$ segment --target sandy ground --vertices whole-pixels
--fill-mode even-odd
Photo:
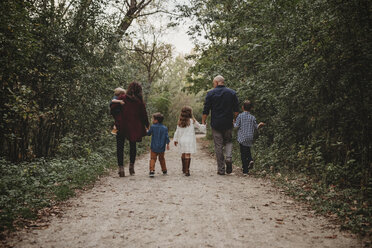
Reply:
[[[166,152],[166,157],[169,175],[165,176],[161,174],[160,166],[157,161],[155,178],[148,178],[149,154],[141,156],[136,163],[136,175],[119,178],[115,169],[109,176],[102,179],[91,189],[68,201],[61,216],[50,217],[47,226],[21,231],[9,241],[9,245],[16,247],[162,247],[295,247],[326,247],[339,248],[362,247],[362,243],[349,233],[339,231],[339,227],[332,224],[325,218],[316,215],[288,197],[272,186],[269,181],[243,176],[237,167],[232,175],[220,176],[216,174],[217,170],[215,160],[202,150],[192,158],[191,177],[186,177],[182,175],[180,158],[173,144],[171,150]]]

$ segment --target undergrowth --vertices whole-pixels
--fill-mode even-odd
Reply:
[[[95,148],[76,145],[71,145],[71,141],[67,141],[61,146],[63,151],[55,158],[44,158],[35,160],[31,162],[25,162],[17,164],[12,163],[0,158],[0,172],[1,176],[0,183],[0,233],[7,230],[11,231],[14,230],[16,222],[21,224],[23,220],[36,219],[38,210],[45,207],[49,207],[61,201],[63,201],[75,195],[75,190],[80,189],[88,185],[92,185],[98,177],[107,173],[113,168],[116,168],[116,139],[112,136],[108,136],[99,144],[95,144]],[[137,144],[137,150],[138,154],[146,152],[149,139],[145,138],[143,142]],[[85,147],[83,152],[84,156],[76,157],[70,155],[75,154],[81,147]],[[128,154],[128,146],[126,142],[124,159],[127,160]]]
[[[274,167],[272,154],[253,146],[251,150],[254,161],[255,161],[254,168],[251,172],[252,176],[269,178],[274,184],[282,189],[289,195],[302,202],[307,204],[318,213],[325,215],[335,220],[340,224],[342,229],[349,230],[357,234],[371,238],[372,234],[371,226],[372,220],[372,216],[371,197],[366,196],[361,194],[360,190],[353,188],[344,188],[330,184],[328,185],[314,176],[301,172],[297,171],[286,165],[286,160],[280,161],[276,159]],[[242,167],[241,163],[239,146],[234,136],[233,160],[235,165]],[[214,153],[213,141],[211,135],[206,136],[210,141],[208,149],[212,153]]]

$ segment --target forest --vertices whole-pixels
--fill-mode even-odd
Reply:
[[[258,120],[266,123],[254,145],[255,163],[255,176],[270,178],[295,197],[308,203],[323,214],[336,215],[344,227],[362,235],[371,235],[372,205],[371,115],[372,7],[370,0],[318,0],[314,1],[258,0],[247,1],[229,0],[195,0],[185,1],[129,0],[108,1],[100,0],[38,0],[26,1],[4,0],[0,2],[0,80],[1,84],[0,125],[0,231],[9,230],[25,219],[35,218],[39,209],[50,206],[73,195],[75,189],[84,187],[115,166],[115,141],[110,132],[113,121],[107,106],[117,86],[125,87],[134,80],[142,82],[149,116],[158,111],[163,113],[171,134],[175,130],[180,108],[186,105],[193,106],[195,118],[200,119],[205,94],[212,86],[212,79],[219,74],[225,77],[227,86],[237,91],[240,103],[248,99],[254,103],[253,113]],[[194,50],[185,56],[175,54],[173,46],[161,40],[161,36],[168,29],[184,24],[184,20],[192,20],[188,32],[194,43]],[[168,24],[161,28],[154,26],[148,18],[161,14],[168,18]],[[140,146],[140,151],[147,151],[148,139]],[[239,165],[239,154],[235,153],[234,161]]]

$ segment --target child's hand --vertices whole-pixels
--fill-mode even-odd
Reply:
[[[206,125],[201,124],[199,129],[202,133],[206,133],[207,127],[206,129]]]
[[[170,150],[170,147],[168,143],[166,148],[168,149],[166,150]]]
[[[126,103],[122,100],[120,100],[120,104],[123,105]]]
[[[174,145],[177,146],[178,142],[176,141],[174,141]]]
[[[259,128],[265,125],[265,123],[261,122],[258,124],[258,128]]]

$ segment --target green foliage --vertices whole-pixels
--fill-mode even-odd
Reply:
[[[197,53],[192,57],[196,59],[195,65],[190,68],[188,78],[190,91],[196,92],[210,88],[213,77],[220,73],[225,77],[227,86],[237,90],[240,101],[251,99],[255,105],[253,113],[258,120],[267,123],[255,145],[256,161],[262,170],[285,173],[303,173],[325,188],[334,185],[342,189],[358,192],[370,204],[371,172],[371,111],[372,107],[371,96],[371,44],[370,0],[357,0],[337,2],[325,0],[313,1],[273,1],[269,0],[251,1],[223,0],[195,0],[188,6],[181,6],[184,15],[193,17],[197,23],[189,32],[197,39]]]
[[[100,61],[101,53],[94,51],[105,42],[106,34],[109,30],[104,23],[97,23],[103,7],[96,1],[81,13],[77,13],[82,6],[74,6],[61,17],[60,9],[48,4],[41,4],[38,0],[34,3],[15,1],[2,1],[1,6],[1,61],[0,79],[2,92],[1,119],[1,155],[7,157],[13,161],[18,161],[51,155],[55,153],[60,139],[68,132],[78,133],[88,139],[92,138],[108,123],[104,121],[98,123],[94,120],[102,117],[107,111],[107,99],[110,93],[102,82],[108,79],[106,72]]]
[[[56,202],[65,200],[75,195],[75,190],[85,187],[90,184],[94,183],[98,176],[105,174],[112,168],[116,168],[116,141],[113,135],[106,132],[95,149],[91,147],[84,146],[85,151],[91,149],[90,153],[86,151],[78,156],[77,152],[81,151],[82,148],[76,143],[72,145],[70,141],[77,137],[71,137],[63,142],[64,147],[58,157],[47,159],[42,158],[29,162],[24,162],[16,164],[7,161],[2,158],[0,160],[0,171],[1,175],[0,182],[0,232],[12,228],[15,220],[35,218],[39,209],[55,204]],[[137,148],[138,154],[148,151],[149,139],[145,138],[143,142],[137,144]],[[129,154],[129,145],[125,144],[125,154]],[[129,156],[124,156],[127,161]]]
[[[116,31],[114,17],[106,13],[109,2],[100,0],[73,2],[69,5],[63,4],[55,6],[53,1],[37,1],[27,2],[6,0],[0,3],[0,12],[1,16],[0,25],[0,87],[1,91],[0,120],[0,155],[14,162],[18,162],[37,158],[53,156],[58,152],[61,140],[73,136],[81,143],[95,143],[103,130],[109,128],[112,120],[108,113],[108,103],[113,94],[113,89],[119,86],[125,87],[131,81],[145,79],[138,76],[142,74],[138,68],[138,61],[129,60],[129,52],[119,48],[112,52],[108,51],[109,47],[109,42]],[[106,53],[113,55],[107,59]]]
[[[204,99],[204,91],[199,92],[197,94],[183,91],[187,84],[186,77],[188,69],[191,65],[184,57],[180,56],[170,61],[166,65],[163,77],[154,83],[152,87],[152,93],[149,99],[148,106],[150,113],[160,112],[165,116],[164,123],[168,128],[170,133],[175,132],[180,113],[182,107],[187,106],[192,107],[195,118],[200,120],[202,113],[202,106]]]
[[[1,177],[0,184],[1,186],[0,197],[0,223],[1,221],[0,231],[11,228],[14,220],[21,218],[26,219],[36,217],[37,210],[46,206],[50,206],[57,201],[64,200],[74,195],[74,190],[82,187],[95,181],[98,176],[106,172],[109,167],[115,164],[115,155],[111,149],[105,148],[106,153],[93,153],[85,158],[73,159],[74,158],[65,159],[61,158],[47,159],[39,159],[30,163],[26,162],[18,164],[13,164],[1,159],[0,164]]]
[[[110,10],[112,2],[99,0],[85,1],[61,1],[57,4],[53,1],[21,1],[5,0],[0,2],[0,175],[0,231],[12,227],[15,220],[35,217],[38,209],[52,205],[57,201],[64,200],[74,195],[75,190],[93,182],[111,166],[116,164],[115,139],[108,133],[113,120],[109,113],[108,104],[113,95],[113,89],[119,86],[124,88],[133,80],[144,82],[147,78],[140,61],[133,59],[133,52],[123,48],[123,44],[119,42],[129,25],[117,31],[119,16]],[[148,138],[138,145],[138,154],[147,150]],[[135,14],[139,14],[144,7],[137,4]],[[129,39],[128,33],[125,37]]]

